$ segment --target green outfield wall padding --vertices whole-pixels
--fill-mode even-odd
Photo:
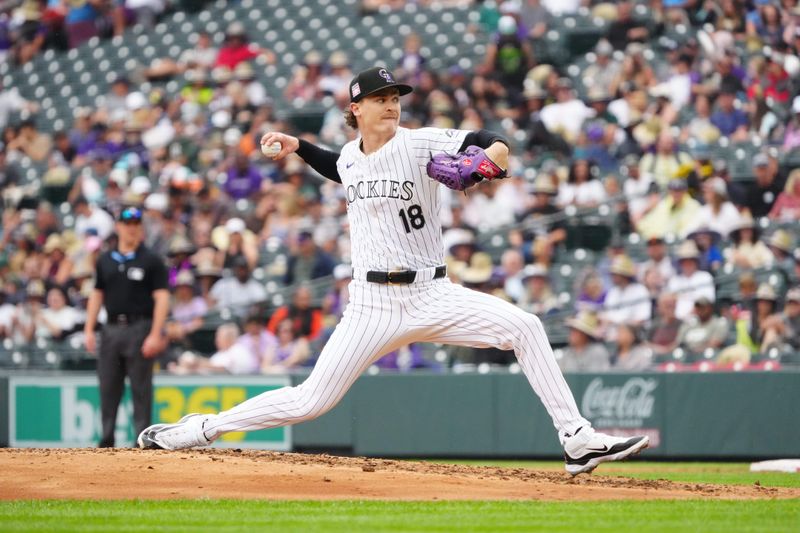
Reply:
[[[505,373],[475,374],[381,374],[361,377],[336,407],[316,420],[292,427],[290,446],[296,450],[329,450],[370,456],[423,457],[560,457],[562,453],[552,421],[522,375]],[[800,371],[777,372],[738,372],[623,374],[575,374],[566,376],[581,411],[599,429],[613,434],[649,434],[652,444],[648,458],[707,458],[728,459],[800,457],[800,429],[795,414],[800,401]],[[0,375],[0,445],[9,445],[9,415],[14,416],[7,378]],[[37,374],[37,387],[63,387],[63,376]],[[41,412],[41,420],[59,419],[59,413]],[[290,382],[295,386],[305,380],[305,375],[293,375]],[[246,379],[251,383],[275,378],[253,376]],[[42,410],[54,402],[42,402]]]

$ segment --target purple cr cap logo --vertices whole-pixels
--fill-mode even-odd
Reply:
[[[379,75],[387,81],[387,83],[394,83],[392,76],[387,70],[382,68],[378,72]]]

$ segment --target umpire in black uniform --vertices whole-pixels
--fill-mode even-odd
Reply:
[[[108,318],[102,333],[97,367],[100,387],[102,431],[99,447],[113,447],[117,413],[127,374],[131,387],[134,411],[135,436],[151,424],[153,358],[159,355],[166,342],[162,333],[169,309],[168,270],[163,260],[143,245],[142,211],[136,207],[125,207],[120,213],[116,225],[118,244],[116,249],[103,254],[97,259],[95,287],[88,302],[85,329],[86,349],[93,354],[96,348],[95,326],[101,306],[105,305]]]

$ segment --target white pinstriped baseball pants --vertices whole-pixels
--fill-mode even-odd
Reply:
[[[412,342],[430,342],[477,347],[495,347],[514,350],[523,372],[550,415],[557,430],[571,434],[588,423],[580,414],[573,396],[557,364],[544,330],[538,318],[499,298],[465,288],[444,278],[405,285],[382,285],[356,279],[349,284],[351,300],[308,378],[297,387],[286,387],[261,394],[211,418],[205,424],[205,434],[211,440],[226,432],[256,430],[292,424],[316,418],[334,407],[360,375],[383,355]]]

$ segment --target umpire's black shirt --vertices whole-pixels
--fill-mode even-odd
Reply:
[[[104,253],[99,257],[96,267],[96,281],[95,288],[104,292],[104,304],[110,317],[121,315],[135,315],[152,318],[154,307],[153,290],[168,289],[168,270],[163,260],[157,255],[141,244],[134,253],[122,254],[116,250]]]

